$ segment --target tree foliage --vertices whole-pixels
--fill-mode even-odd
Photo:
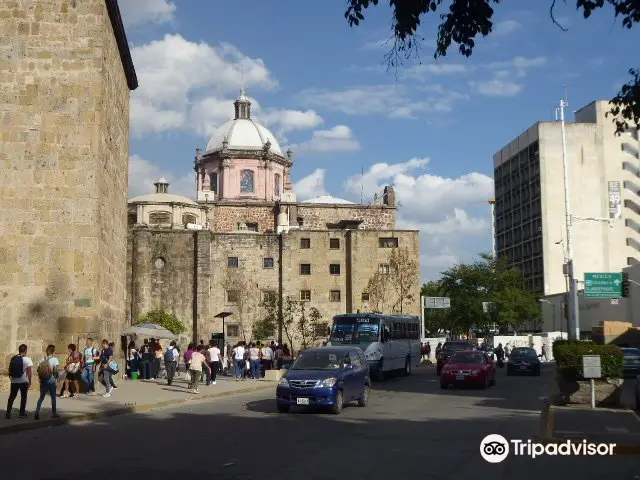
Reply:
[[[257,340],[263,340],[273,338],[276,334],[278,325],[279,309],[279,301],[277,296],[267,296],[262,303],[261,307],[262,307],[261,311],[252,325],[252,337]]]
[[[388,0],[393,11],[391,25],[392,35],[390,39],[391,46],[386,58],[389,67],[397,68],[407,58],[413,54],[417,55],[423,39],[417,32],[425,18],[439,14],[439,22],[434,58],[445,56],[452,44],[456,44],[461,55],[468,57],[472,55],[478,35],[485,37],[491,34],[493,27],[494,6],[501,4],[503,0]],[[640,129],[640,70],[632,68],[629,72],[632,78],[611,101],[612,106],[609,112],[613,117],[618,136],[628,130],[632,121]],[[585,19],[590,17],[595,10],[602,9],[607,4],[613,7],[614,17],[621,18],[623,28],[631,29],[636,23],[640,22],[640,0],[575,0],[577,10],[582,12]],[[357,26],[365,19],[364,12],[368,7],[379,5],[379,0],[347,0],[348,5],[345,16],[350,26]],[[548,0],[551,21],[564,31],[569,30],[559,24],[554,17],[555,0]],[[537,6],[540,0],[530,0]],[[448,11],[441,11],[448,6]]]
[[[406,246],[393,249],[389,258],[389,272],[377,270],[368,282],[367,289],[371,310],[376,313],[385,313],[386,310],[390,310],[394,313],[404,313],[407,304],[416,300],[419,283],[419,264]]]
[[[310,307],[308,313],[306,310],[305,304],[301,303],[296,324],[300,339],[300,345],[303,350],[312,347],[317,346],[320,340],[326,336],[327,326],[327,322],[322,321],[322,315],[316,307]]]
[[[540,307],[536,296],[527,289],[521,273],[517,268],[508,268],[505,260],[494,260],[491,255],[482,254],[478,260],[470,264],[458,264],[443,272],[441,279],[422,285],[422,296],[450,297],[451,307],[445,310],[427,310],[425,314],[425,329],[432,335],[444,330],[456,333],[466,333],[471,329],[488,332],[490,325],[495,324],[504,332],[510,325],[515,328],[540,317]],[[489,303],[489,309],[485,313],[482,302]]]
[[[135,322],[135,325],[146,323],[151,323],[163,327],[177,335],[184,333],[187,329],[185,325],[173,314],[162,310],[152,310],[138,317]]]

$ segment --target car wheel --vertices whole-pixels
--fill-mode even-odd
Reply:
[[[279,413],[288,413],[290,409],[290,406],[285,404],[278,403],[277,405],[277,409]]]
[[[358,406],[361,407],[366,407],[368,403],[369,398],[370,388],[368,385],[365,385],[362,395],[358,400]]]
[[[411,362],[410,357],[407,357],[405,364],[404,375],[406,376],[410,376],[412,372]]]
[[[343,406],[343,395],[342,391],[338,391],[336,394],[335,402],[331,409],[332,413],[336,415],[340,414],[342,412]]]
[[[448,384],[443,382],[440,382],[440,385],[441,389],[446,389],[448,388]]]

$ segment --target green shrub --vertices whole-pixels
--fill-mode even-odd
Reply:
[[[186,331],[187,329],[185,325],[177,319],[177,317],[171,313],[160,310],[152,310],[138,317],[135,323],[137,325],[143,323],[152,323],[163,327],[175,334],[178,335]]]
[[[594,345],[596,344],[592,341],[585,341],[566,339],[559,339],[553,342],[552,349],[553,356],[556,361],[558,357],[556,347],[557,349],[557,346],[565,345],[582,344],[587,344]]]
[[[599,355],[601,359],[602,375],[603,378],[619,378],[622,376],[623,364],[623,357],[621,349],[614,345],[597,345],[592,342],[563,341],[563,343],[555,342],[553,347],[554,353],[554,357],[558,365],[558,369],[563,377],[568,380],[583,380],[582,356],[586,355]]]

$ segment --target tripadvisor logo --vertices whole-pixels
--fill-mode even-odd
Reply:
[[[505,437],[497,434],[490,434],[483,439],[480,444],[480,453],[483,459],[490,463],[499,463],[505,460],[510,453],[517,456],[529,456],[533,458],[544,455],[553,456],[606,456],[613,455],[616,444],[598,443],[589,443],[586,439],[579,442],[574,442],[570,440],[558,443],[545,444],[535,443],[530,440],[525,441],[521,440],[512,440],[508,441]]]

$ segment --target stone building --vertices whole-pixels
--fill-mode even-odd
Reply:
[[[293,192],[290,174],[294,161],[292,151],[283,152],[274,135],[251,117],[251,104],[243,90],[235,103],[235,118],[221,126],[212,136],[205,151],[196,150],[194,168],[196,175],[196,202],[168,193],[169,186],[162,180],[156,183],[156,192],[129,200],[128,311],[132,320],[148,311],[156,309],[171,311],[189,327],[192,334],[204,338],[223,331],[230,341],[251,337],[251,324],[263,314],[262,301],[270,296],[294,300],[299,306],[316,307],[328,322],[334,314],[371,310],[366,284],[377,271],[389,273],[389,258],[395,247],[407,247],[411,257],[419,264],[419,232],[397,230],[395,226],[396,210],[395,195],[392,187],[385,187],[378,203],[357,204],[329,196],[299,202]],[[419,314],[419,268],[415,274],[413,298],[403,301],[403,313]],[[224,325],[216,315],[224,311],[233,312]]]
[[[8,359],[20,343],[26,343],[35,357],[50,341],[60,346],[72,341],[77,343],[89,334],[116,339],[125,322],[126,203],[128,179],[129,94],[138,84],[119,10],[117,0],[16,0],[0,2],[0,25],[2,68],[0,79],[0,262],[0,372],[7,372]]]

